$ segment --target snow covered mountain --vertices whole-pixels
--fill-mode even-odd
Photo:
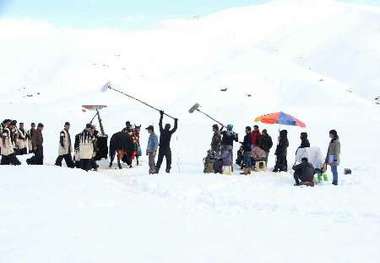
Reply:
[[[0,168],[5,184],[0,183],[0,216],[7,218],[0,222],[0,262],[105,262],[168,262],[302,262],[312,254],[311,262],[377,262],[380,256],[375,244],[379,243],[380,210],[376,208],[379,158],[377,138],[380,133],[380,110],[373,100],[380,95],[380,9],[328,0],[282,0],[259,5],[231,9],[207,16],[189,19],[165,21],[151,30],[127,32],[109,29],[87,30],[59,28],[44,22],[0,20],[0,118],[14,118],[24,122],[41,121],[45,123],[45,154],[47,164],[53,164],[58,150],[58,134],[64,122],[71,121],[74,133],[80,132],[92,116],[90,112],[82,112],[81,105],[95,103],[109,105],[102,113],[107,134],[121,130],[126,120],[145,126],[158,123],[158,113],[115,93],[99,91],[108,80],[116,87],[151,103],[178,117],[180,128],[173,141],[174,177],[146,177],[146,167],[120,171],[106,170],[94,177],[83,177],[80,171],[50,168]],[[254,124],[254,116],[281,110],[295,115],[306,123],[312,145],[320,146],[325,154],[330,129],[338,129],[342,144],[342,168],[353,168],[354,175],[342,177],[342,186],[336,190],[327,185],[313,189],[293,189],[291,175],[275,176],[269,173],[259,174],[251,178],[202,177],[202,159],[209,146],[212,122],[187,111],[197,101],[203,109],[225,123],[232,123],[241,137],[245,126]],[[293,153],[299,144],[299,128],[289,127],[289,163],[293,163]],[[276,142],[277,126],[259,125],[268,130]],[[302,251],[298,253],[294,246],[311,243]],[[126,246],[135,250],[125,253]],[[148,136],[143,134],[143,147]],[[67,255],[60,250],[67,247]],[[51,244],[51,238],[59,243]]]

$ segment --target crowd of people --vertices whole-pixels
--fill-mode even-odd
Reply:
[[[17,157],[17,156],[31,153],[35,154],[32,157],[26,160],[28,164],[32,165],[36,165],[43,164],[43,138],[42,133],[44,126],[41,122],[37,126],[37,128],[35,123],[31,123],[30,129],[26,131],[23,123],[21,122],[18,124],[16,120],[5,119],[0,125],[0,139],[1,161],[1,165],[20,165],[21,163]]]
[[[319,179],[326,171],[328,165],[330,166],[333,176],[333,184],[338,185],[338,168],[340,161],[340,143],[338,134],[336,130],[330,130],[329,135],[331,140],[329,144],[326,157],[323,159],[319,147],[311,147],[307,132],[301,132],[300,137],[301,142],[296,152],[296,161],[292,168],[294,172],[295,186],[302,185],[314,186],[314,175],[317,175]],[[259,126],[255,125],[252,129],[249,125],[245,129],[245,135],[237,153],[236,164],[242,168],[242,174],[249,175],[254,170],[258,169],[257,163],[263,164],[266,169],[267,166],[269,154],[274,144],[272,138],[265,129],[260,132]],[[217,173],[230,174],[233,170],[233,142],[239,142],[238,134],[233,131],[233,125],[228,125],[225,127],[220,127],[216,124],[212,126],[213,134],[211,142],[211,147],[204,162],[204,173]],[[272,172],[288,172],[288,162],[287,158],[289,143],[287,130],[282,130],[279,132],[278,143],[275,150],[276,161]]]
[[[32,157],[25,161],[30,165],[42,165],[44,157],[43,148],[43,131],[44,125],[32,123],[29,130],[25,130],[24,123],[17,124],[16,120],[5,119],[0,126],[0,139],[1,165],[18,165],[22,164],[16,156],[33,153]],[[88,123],[82,132],[76,135],[73,149],[70,131],[70,123],[66,122],[59,136],[58,156],[54,165],[61,166],[64,159],[68,168],[80,168],[86,171],[98,169],[97,161],[107,156],[108,149],[104,152],[104,144],[99,143],[100,139],[99,133],[94,125]],[[326,157],[322,160],[319,148],[311,146],[306,132],[302,132],[300,136],[301,143],[296,152],[296,161],[293,167],[294,173],[295,185],[314,185],[314,174],[320,176],[330,165],[333,176],[333,184],[338,185],[338,168],[340,161],[340,143],[338,133],[332,129],[329,134],[331,140],[328,148]],[[237,153],[236,164],[240,166],[244,175],[248,175],[258,168],[258,163],[266,168],[270,152],[274,145],[271,137],[265,129],[261,132],[259,126],[255,125],[252,129],[249,125],[245,129],[245,134]],[[233,170],[233,148],[234,142],[239,142],[239,137],[231,124],[221,128],[216,124],[212,126],[213,134],[211,142],[211,147],[205,160],[205,173],[218,173],[231,174]],[[159,129],[160,137],[156,135],[153,125],[149,125],[146,129],[149,135],[146,151],[149,161],[149,174],[158,174],[162,165],[163,160],[166,159],[166,172],[170,174],[172,162],[172,154],[170,145],[172,136],[178,128],[178,119],[174,119],[174,126],[172,130],[170,124],[163,125],[164,112],[160,111]],[[131,167],[133,159],[141,156],[140,135],[140,126],[132,126],[128,120],[120,133],[133,145],[121,159]],[[280,130],[278,141],[275,151],[276,161],[272,172],[288,172],[287,154],[289,145],[287,130]],[[111,161],[110,166],[111,168],[114,153],[110,152]],[[158,157],[156,162],[157,152]]]

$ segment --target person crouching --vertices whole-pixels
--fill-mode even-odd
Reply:
[[[298,165],[294,165],[293,168],[294,172],[295,186],[304,185],[310,186],[314,186],[314,176],[315,170],[312,164],[310,163],[309,162],[307,158],[302,158],[302,162]]]

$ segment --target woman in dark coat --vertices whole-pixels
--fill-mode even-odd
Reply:
[[[281,171],[287,172],[288,167],[287,160],[287,149],[289,146],[289,142],[287,136],[287,130],[282,130],[281,132],[280,130],[279,142],[277,146],[275,154],[277,158],[276,159],[276,164],[273,170],[273,172],[283,172]]]

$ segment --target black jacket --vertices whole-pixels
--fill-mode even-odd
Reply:
[[[289,142],[287,136],[287,132],[285,131],[281,131],[280,134],[279,140],[279,144],[277,146],[275,154],[277,156],[286,156],[287,154],[287,149],[289,146]]]
[[[293,169],[298,176],[303,181],[313,182],[315,170],[312,164],[307,162],[303,162],[301,163],[293,166]]]
[[[220,152],[221,144],[221,135],[219,131],[215,131],[217,132],[214,132],[211,143],[211,150],[215,152]]]
[[[310,147],[310,143],[308,139],[306,138],[302,138],[301,140],[301,144],[299,148],[306,148]]]
[[[252,142],[251,138],[252,134],[250,133],[246,135],[245,135],[242,146],[243,146],[244,151],[247,152],[251,151],[252,149]]]
[[[175,120],[174,128],[172,130],[166,129],[164,129],[162,125],[163,117],[162,115],[161,115],[159,123],[160,131],[160,142],[159,144],[160,148],[166,149],[170,149],[170,144],[172,135],[175,133],[178,127],[178,122],[179,121]]]
[[[273,143],[272,138],[268,135],[262,135],[259,145],[259,147],[263,149],[265,152],[269,152],[272,147],[273,147]]]
[[[229,131],[223,131],[222,134],[222,145],[226,145],[233,146],[233,142],[235,141],[238,142],[238,136],[235,132]]]

